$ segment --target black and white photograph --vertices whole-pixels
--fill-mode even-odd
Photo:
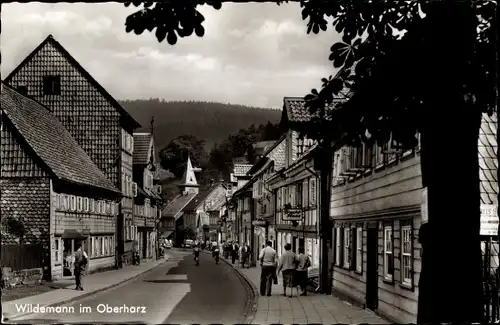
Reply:
[[[498,5],[496,0],[298,0],[173,0],[114,2],[108,0],[79,2],[57,0],[41,2],[0,2],[1,133],[0,154],[1,321],[7,324],[303,324],[500,323],[499,167],[498,134]]]

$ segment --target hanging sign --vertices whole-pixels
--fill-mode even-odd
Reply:
[[[421,224],[424,224],[428,222],[428,194],[427,187],[424,187],[421,192]]]

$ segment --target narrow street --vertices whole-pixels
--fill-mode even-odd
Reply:
[[[201,254],[200,266],[196,266],[190,250],[186,250],[185,255],[180,257],[178,261],[171,260],[135,279],[122,285],[60,307],[73,307],[75,311],[62,310],[56,313],[43,313],[33,314],[11,321],[21,323],[68,323],[72,322],[85,323],[146,323],[150,324],[169,323],[242,323],[245,319],[244,315],[250,289],[231,267],[222,261],[218,266],[209,254]],[[108,306],[112,308],[119,307],[114,310],[106,310]],[[121,308],[123,305],[130,308]]]

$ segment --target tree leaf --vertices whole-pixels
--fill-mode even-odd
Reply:
[[[168,33],[167,38],[167,42],[171,45],[175,45],[177,41],[177,36],[174,31],[172,31]]]
[[[201,25],[199,25],[195,27],[195,34],[199,37],[203,37],[205,33],[205,30],[203,26]]]
[[[155,35],[158,41],[158,42],[162,42],[165,38],[167,34],[165,27],[161,26],[159,27],[157,27]],[[175,45],[175,42],[174,43]]]

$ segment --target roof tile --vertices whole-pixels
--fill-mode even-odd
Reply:
[[[165,207],[162,213],[162,216],[167,217],[176,217],[185,207],[197,194],[195,193],[188,193],[184,195],[179,195],[175,198]]]
[[[8,86],[2,83],[1,106],[7,117],[37,155],[59,179],[105,189],[117,193],[121,193],[95,164],[61,123],[48,109],[35,101],[22,95]]]
[[[148,154],[151,146],[153,145],[151,139],[152,141],[152,134],[148,133],[134,133],[133,138],[134,136],[134,145],[133,160],[133,164],[149,164],[149,159]]]
[[[497,178],[498,168],[498,161],[496,156],[496,152],[498,149],[496,138],[497,122],[497,115],[495,114],[490,117],[486,114],[483,114],[483,117],[478,142],[478,146],[480,187],[481,197],[482,204],[498,204],[498,182]]]
[[[250,164],[234,164],[234,168],[233,175],[237,177],[246,176],[247,172],[251,169],[252,165]]]

